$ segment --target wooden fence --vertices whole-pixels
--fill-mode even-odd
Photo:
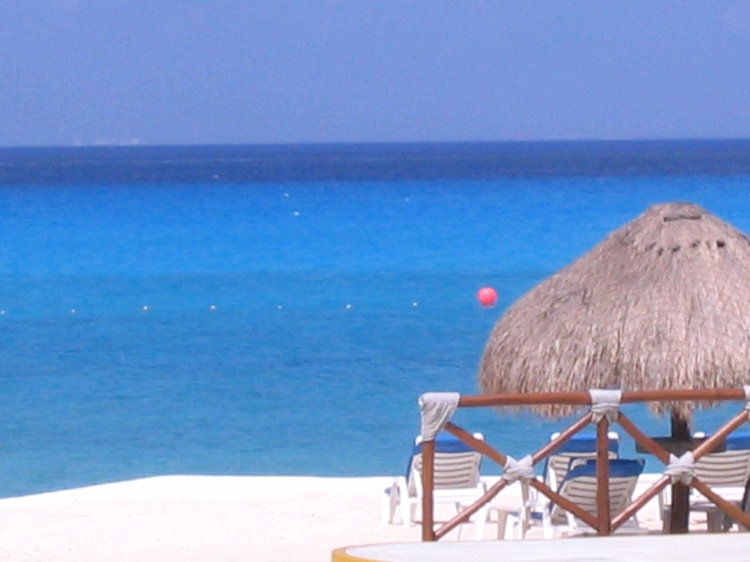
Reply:
[[[599,535],[609,535],[634,515],[671,483],[671,477],[665,474],[620,513],[611,518],[609,506],[608,441],[610,418],[603,415],[596,423],[597,465],[597,514],[593,515],[551,489],[544,482],[533,478],[528,481],[530,486],[596,530]],[[424,440],[423,445],[422,541],[437,541],[471,517],[508,485],[509,481],[501,478],[483,496],[440,527],[435,529],[433,497],[435,445],[434,440]],[[480,396],[459,396],[458,408],[549,405],[587,406],[593,402],[589,392],[556,393],[501,394]],[[705,401],[716,402],[744,400],[747,404],[748,398],[744,389],[692,389],[686,390],[642,391],[622,391],[619,404],[653,402]],[[632,437],[641,449],[653,455],[666,465],[670,463],[670,453],[659,443],[644,433],[624,414],[617,409],[613,421]],[[692,451],[695,462],[722,444],[728,435],[750,419],[750,412],[745,407]],[[695,476],[690,484],[727,515],[750,530],[750,516],[734,503],[723,498]],[[550,456],[557,448],[594,421],[594,413],[588,412],[530,456],[535,465]],[[507,456],[448,420],[442,428],[501,466],[506,466]],[[689,487],[679,482],[673,484],[672,515],[674,519],[687,521],[688,497]]]

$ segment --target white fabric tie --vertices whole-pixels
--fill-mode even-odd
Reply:
[[[589,392],[591,399],[591,412],[593,415],[593,422],[597,423],[605,416],[609,422],[616,422],[619,414],[619,408],[622,394],[621,390],[590,389]]]
[[[688,451],[679,458],[670,453],[670,459],[669,463],[665,469],[664,474],[670,477],[673,484],[679,482],[689,486],[695,474],[695,460],[692,452]]]
[[[531,455],[527,455],[518,460],[510,456],[506,456],[506,461],[501,478],[509,482],[514,482],[520,480],[525,482],[535,477],[533,465],[533,460]]]
[[[744,385],[743,388],[745,395],[746,404],[745,405],[745,410],[746,410],[750,411],[750,385]]]
[[[426,393],[421,395],[419,399],[419,405],[421,412],[421,435],[424,441],[429,441],[434,440],[436,436],[453,414],[457,408],[460,397],[460,393]]]

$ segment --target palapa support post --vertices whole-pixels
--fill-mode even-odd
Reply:
[[[434,529],[434,504],[433,500],[434,492],[434,474],[435,442],[433,438],[432,440],[422,442],[422,459],[423,464],[422,475],[422,485],[423,489],[422,504],[422,541],[436,541]]]
[[[671,484],[671,497],[670,534],[679,534],[688,533],[689,529],[689,504],[690,486],[684,484],[681,482],[677,481]],[[691,436],[688,422],[677,414],[673,414],[671,418],[671,437],[675,440],[681,440],[688,441]]]
[[[609,445],[608,434],[609,424],[607,416],[603,416],[597,423],[597,467],[596,471],[597,483],[597,512],[598,524],[597,531],[600,536],[604,536],[609,535],[611,531],[610,508],[609,481]]]

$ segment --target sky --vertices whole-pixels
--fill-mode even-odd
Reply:
[[[594,139],[750,138],[750,0],[66,0],[0,0],[0,146],[422,142]]]

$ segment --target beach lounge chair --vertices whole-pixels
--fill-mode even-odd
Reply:
[[[553,490],[557,490],[569,468],[571,459],[596,459],[596,435],[588,433],[578,433],[561,445],[547,458],[544,469],[544,482]],[[619,457],[619,435],[611,430],[608,434],[608,457],[612,459]],[[550,437],[550,441],[556,439],[561,433],[555,432]]]
[[[528,486],[524,484],[522,496],[523,506],[517,511],[502,514],[503,528],[498,527],[498,538],[506,538],[504,525],[506,519],[512,521],[512,528],[517,529],[521,538],[525,538],[527,530],[533,526],[541,526],[543,537],[548,539],[560,534],[572,534],[586,531],[589,527],[558,505],[550,503],[546,498],[544,502],[529,500]],[[582,459],[572,458],[569,462],[569,467],[557,490],[560,495],[572,501],[586,511],[595,515],[597,510],[596,494],[597,490],[596,471],[597,461],[593,459]],[[609,470],[610,516],[615,517],[631,502],[638,478],[642,474],[645,463],[642,459],[609,459]],[[632,530],[639,530],[637,520],[634,518],[625,525]]]
[[[543,480],[550,489],[557,491],[569,468],[572,459],[595,459],[597,455],[596,450],[596,435],[592,433],[578,433],[554,450],[552,454],[545,461],[543,471]],[[545,505],[548,500],[538,498],[535,490],[531,489],[526,485],[522,485],[521,496],[522,507],[506,505],[495,501],[490,507],[490,513],[497,516],[498,534],[499,539],[523,537],[530,523],[527,518],[519,516],[520,510],[527,509],[531,506]],[[611,460],[619,457],[619,434],[611,430],[608,434],[608,455]],[[555,432],[550,435],[550,442],[559,437],[561,432]],[[507,522],[511,522],[512,526],[506,527]]]
[[[695,475],[715,492],[729,501],[742,505],[750,474],[750,433],[732,433],[725,439],[725,450],[702,456],[695,464]],[[717,506],[695,489],[691,489],[690,500],[690,512],[705,512],[707,517],[708,531],[715,532],[729,529],[733,523]],[[669,529],[671,510],[671,487],[667,487],[660,496],[661,511],[664,528]],[[701,438],[707,436],[699,431],[694,437]]]
[[[435,443],[434,481],[434,503],[452,504],[457,511],[463,505],[473,503],[486,492],[486,487],[480,478],[481,454],[451,435],[447,434],[438,434]],[[422,494],[422,483],[421,479],[422,461],[421,438],[416,438],[405,476],[397,477],[390,488],[385,491],[384,504],[381,510],[381,518],[390,523],[395,522],[396,513],[399,513],[403,525],[414,525],[417,506],[421,506]],[[487,514],[486,507],[476,515],[477,535],[482,536]],[[474,438],[485,439],[481,433],[475,433]]]

